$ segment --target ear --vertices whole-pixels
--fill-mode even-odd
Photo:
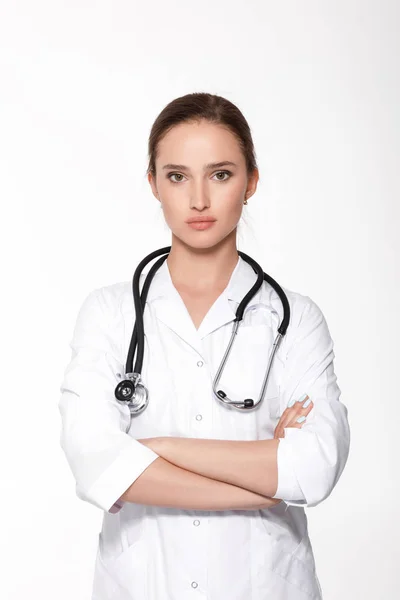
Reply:
[[[153,195],[160,201],[160,200],[156,185],[155,180],[152,173],[148,173],[147,177],[150,184]]]
[[[255,168],[252,173],[248,178],[248,183],[247,188],[245,194],[245,198],[247,199],[251,197],[255,192],[256,191],[259,178],[259,172],[257,168]]]

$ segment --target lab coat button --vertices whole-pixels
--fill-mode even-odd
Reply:
[[[191,583],[191,585],[193,588],[197,588],[198,587],[198,583],[194,581]]]
[[[193,523],[196,527],[197,526],[200,524],[200,521],[196,519],[196,520],[193,521]]]
[[[198,361],[197,364],[198,367],[204,366],[202,365],[204,364],[203,361]]]
[[[201,414],[197,414],[199,415],[196,415],[196,420],[200,421],[202,419],[202,415]]]

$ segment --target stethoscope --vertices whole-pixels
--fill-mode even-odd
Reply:
[[[290,311],[288,299],[280,286],[272,277],[265,273],[257,262],[245,253],[238,251],[238,253],[246,262],[250,264],[257,275],[257,279],[255,283],[242,300],[237,309],[230,340],[213,382],[212,390],[215,397],[218,401],[239,410],[248,410],[256,408],[264,396],[274,356],[289,325]],[[247,305],[263,284],[263,280],[267,281],[277,293],[283,305],[283,318],[271,350],[259,397],[256,402],[250,398],[238,401],[231,400],[223,390],[216,390],[232,347],[241,320]],[[144,351],[144,333],[143,314],[149,287],[155,273],[168,256],[172,246],[167,246],[151,253],[140,262],[134,273],[132,285],[136,318],[127,358],[125,372],[125,379],[119,382],[115,389],[115,396],[118,401],[128,405],[131,417],[144,411],[148,404],[149,400],[148,390],[141,380],[141,375]],[[164,255],[151,267],[146,277],[141,294],[139,290],[139,282],[142,269],[152,260],[159,255]],[[134,370],[133,367],[133,358],[137,345],[137,355]]]

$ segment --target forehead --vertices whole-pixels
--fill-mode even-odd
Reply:
[[[199,122],[186,122],[175,125],[163,136],[158,145],[157,157],[160,161],[168,155],[169,160],[171,152],[178,157],[183,155],[187,158],[192,153],[199,157],[203,152],[209,159],[211,151],[215,156],[215,160],[238,160],[242,153],[239,143],[235,135],[226,127],[220,124],[212,123],[203,120]],[[179,161],[188,164],[183,159]]]

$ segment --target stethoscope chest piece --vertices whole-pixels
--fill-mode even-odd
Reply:
[[[140,413],[145,410],[149,401],[147,388],[140,382],[140,374],[134,373],[127,373],[124,380],[119,382],[115,389],[115,396],[117,400],[128,405],[131,415],[135,415]]]

